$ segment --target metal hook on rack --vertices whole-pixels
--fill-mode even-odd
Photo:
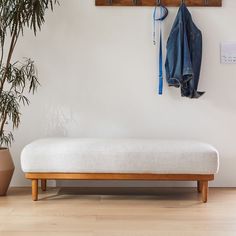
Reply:
[[[160,6],[161,4],[161,0],[156,0],[156,6]]]
[[[185,4],[185,0],[181,0],[181,4]]]
[[[137,5],[136,6],[138,5],[138,0],[133,0],[133,5]]]
[[[207,0],[205,0],[205,6],[208,6],[209,1]]]
[[[110,5],[114,4],[113,3],[113,0],[107,0],[107,4]]]

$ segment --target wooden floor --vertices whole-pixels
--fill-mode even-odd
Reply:
[[[20,235],[29,236],[40,235],[51,236],[55,235],[60,236],[80,235],[85,236],[174,236],[236,236],[236,189],[212,188],[210,190],[209,201],[206,205],[201,202],[201,196],[192,188],[137,189],[94,189],[92,193],[89,189],[51,189],[45,193],[39,193],[40,201],[36,202],[31,201],[31,192],[30,188],[11,188],[7,197],[0,197],[0,236]],[[87,195],[88,193],[92,194],[98,193],[103,195]],[[104,195],[110,193],[119,195]]]

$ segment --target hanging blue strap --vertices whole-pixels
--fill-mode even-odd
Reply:
[[[163,91],[163,49],[162,30],[162,24],[161,22],[166,18],[168,14],[168,10],[165,7],[161,6],[160,9],[160,14],[158,18],[157,11],[157,5],[154,9],[153,16],[153,42],[155,46],[156,44],[156,23],[159,22],[160,22],[159,27],[159,32],[160,36],[159,43],[159,57],[157,61],[158,75],[159,84],[158,93],[160,95],[162,95]]]
[[[163,53],[162,49],[163,51],[162,44],[162,28],[160,25],[160,37],[159,52],[159,95],[162,95],[163,91]]]

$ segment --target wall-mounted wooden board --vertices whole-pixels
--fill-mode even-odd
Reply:
[[[158,1],[154,0],[95,0],[96,2],[96,6],[154,6],[156,5]],[[184,0],[183,2],[188,6],[193,6],[212,7],[221,7],[222,5],[222,0]],[[160,0],[161,4],[167,6],[179,6],[182,2],[182,0]]]

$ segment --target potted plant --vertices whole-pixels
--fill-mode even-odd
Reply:
[[[45,21],[45,13],[47,9],[53,10],[54,5],[59,2],[56,0],[0,0],[0,195],[6,195],[14,170],[14,165],[9,151],[9,147],[14,139],[13,137],[12,130],[19,127],[21,115],[20,110],[21,105],[29,105],[29,100],[27,97],[27,93],[34,93],[39,85],[36,67],[33,60],[29,59],[25,59],[22,61],[12,61],[14,51],[18,41],[24,33],[24,30],[27,28],[33,31],[35,36]]]

